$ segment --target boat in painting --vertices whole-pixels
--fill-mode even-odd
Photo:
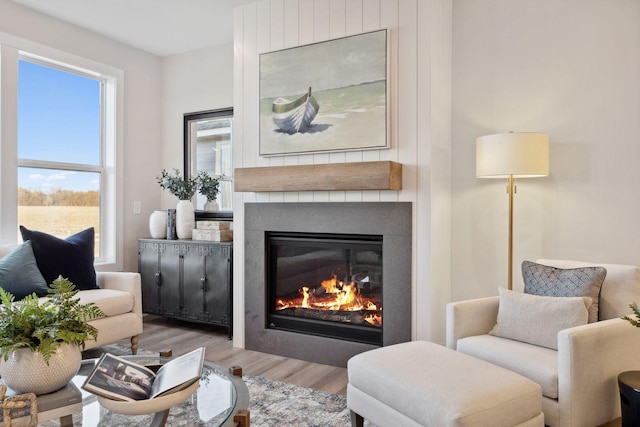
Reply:
[[[309,87],[308,92],[295,100],[291,101],[281,97],[277,98],[273,103],[272,109],[273,115],[273,120],[280,130],[289,134],[297,133],[309,125],[315,117],[319,109],[319,105],[312,93],[311,87]]]

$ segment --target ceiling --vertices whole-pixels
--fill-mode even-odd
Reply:
[[[11,0],[16,3],[78,26],[131,46],[159,56],[165,56],[183,53],[207,47],[233,42],[233,5],[241,3],[235,0]]]

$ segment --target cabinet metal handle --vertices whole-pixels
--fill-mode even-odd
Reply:
[[[161,282],[161,272],[159,271],[158,270],[155,274],[155,282],[156,286],[160,286]]]
[[[201,285],[201,290],[206,291],[206,276],[202,276],[200,279]]]

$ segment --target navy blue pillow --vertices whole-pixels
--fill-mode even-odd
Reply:
[[[20,225],[20,230],[24,241],[31,241],[37,265],[45,280],[48,285],[60,276],[69,279],[79,290],[97,289],[96,275],[94,267],[94,229],[90,228],[63,239],[42,232],[30,230]]]
[[[14,295],[16,301],[21,299],[35,292],[38,297],[47,296],[49,287],[38,268],[34,255],[31,242],[27,241],[15,249],[0,260],[0,286],[6,291]]]

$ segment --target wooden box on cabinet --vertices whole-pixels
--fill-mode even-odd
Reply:
[[[184,240],[138,239],[138,261],[142,282],[143,312],[195,322],[219,325],[227,327],[231,338],[232,329],[232,242],[208,242]]]

